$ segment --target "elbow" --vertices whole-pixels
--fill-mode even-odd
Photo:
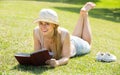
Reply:
[[[70,58],[68,57],[63,58],[65,59],[65,64],[68,64]]]
[[[69,58],[67,57],[63,57],[62,59],[58,60],[58,65],[64,65],[68,64],[69,60]]]

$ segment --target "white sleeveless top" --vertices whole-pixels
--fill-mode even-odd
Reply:
[[[44,47],[44,42],[43,41],[44,39],[41,32],[40,31],[38,25],[36,28],[35,26],[34,32],[35,30],[35,35],[40,42],[41,44],[42,50]],[[58,28],[61,32],[61,41],[63,45],[63,43],[65,38],[67,33],[68,33],[68,30],[67,30],[63,28],[60,27]]]
[[[39,29],[39,26],[37,26],[36,28],[35,26],[34,32],[35,30],[35,35],[40,42],[42,49],[46,49],[44,47],[44,40],[43,42],[44,39]],[[61,39],[62,45],[64,41],[67,33],[69,33],[67,32],[69,31],[64,28],[60,27],[58,28],[61,32]],[[70,53],[72,58],[76,53],[76,49],[75,48],[72,44],[71,42],[70,46],[71,48]],[[50,52],[52,56],[53,53]]]

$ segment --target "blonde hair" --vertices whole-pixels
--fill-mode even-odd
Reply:
[[[62,47],[61,38],[61,33],[62,32],[58,31],[58,25],[55,25],[54,29],[53,42],[53,50],[52,50],[54,54],[54,58],[57,59],[61,58]]]

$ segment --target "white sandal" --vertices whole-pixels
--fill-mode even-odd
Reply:
[[[96,56],[96,60],[99,61],[108,62],[112,62],[117,60],[116,56],[112,54],[108,53],[106,53],[98,52]]]
[[[98,52],[96,55],[96,60],[98,61],[102,61],[103,59],[104,53],[102,52]]]
[[[116,61],[116,56],[112,54],[108,53],[105,53],[104,58],[103,56],[103,61],[108,62]]]

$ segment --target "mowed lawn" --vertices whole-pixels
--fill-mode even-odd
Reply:
[[[49,66],[41,66],[37,67],[31,66],[25,66],[19,65],[19,64],[14,57],[15,53],[22,52],[28,53],[33,52],[33,30],[35,26],[37,26],[38,25],[33,23],[33,22],[38,16],[40,9],[45,8],[50,8],[56,11],[58,14],[60,22],[60,26],[66,28],[70,31],[71,35],[79,16],[79,11],[82,6],[82,4],[54,2],[50,2],[32,1],[0,1],[0,75],[120,75],[120,13],[120,7],[119,5],[120,1],[109,0],[103,1],[105,0],[100,0],[102,1],[96,2],[97,5],[95,9],[90,11],[89,16],[90,21],[92,30],[92,34],[93,36],[91,52],[89,54],[82,56],[75,57],[70,59],[68,64],[54,68],[50,68]],[[117,57],[117,61],[108,63],[102,62],[96,62],[95,57],[98,52],[109,52],[113,54]]]

